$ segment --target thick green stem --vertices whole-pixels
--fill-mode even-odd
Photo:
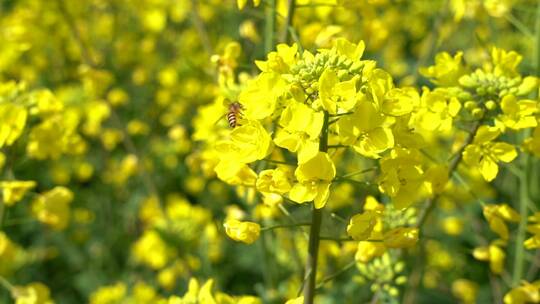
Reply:
[[[316,279],[318,255],[320,240],[320,233],[322,221],[322,209],[318,209],[312,204],[312,218],[310,230],[308,250],[304,280],[304,286],[303,290],[304,298],[304,304],[313,304],[315,295],[316,285]],[[319,151],[323,152],[327,152],[328,148],[328,126],[329,116],[326,111],[324,114],[324,121],[319,146]]]
[[[281,38],[280,40],[284,43],[288,43],[289,33],[291,28],[292,30],[292,24],[294,16],[296,3],[296,0],[288,0],[287,7],[288,5],[288,11],[285,22]]]
[[[320,230],[322,222],[322,209],[316,209],[312,204],[312,224],[310,230],[308,253],[306,264],[305,274],[304,281],[304,304],[314,304],[316,275],[317,269],[318,253],[320,241]]]
[[[275,34],[276,4],[276,0],[268,0],[268,7],[266,8],[265,25],[265,39],[264,41],[265,53],[268,53],[273,50],[274,46],[275,38]]]

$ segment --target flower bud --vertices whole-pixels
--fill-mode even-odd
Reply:
[[[478,119],[482,118],[484,114],[484,110],[479,108],[478,108],[471,110],[471,114],[472,114],[474,118]]]
[[[476,102],[472,101],[466,101],[464,104],[465,109],[469,110],[470,111],[471,111],[476,108],[477,108],[477,106]]]
[[[497,104],[492,100],[490,100],[486,102],[485,105],[488,110],[492,111],[496,109],[497,109]]]

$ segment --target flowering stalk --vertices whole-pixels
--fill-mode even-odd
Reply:
[[[304,304],[310,304],[314,303],[314,299],[316,286],[315,284],[316,278],[318,254],[320,239],[320,232],[322,221],[322,208],[318,209],[312,204],[312,223],[310,229],[308,253],[305,272],[304,283]],[[319,144],[319,152],[327,152],[328,148],[328,127],[329,115],[325,110],[324,115],[323,127]]]

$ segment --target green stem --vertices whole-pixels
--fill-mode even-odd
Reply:
[[[522,21],[515,17],[512,13],[509,13],[505,15],[505,18],[518,30],[523,34],[528,37],[532,38],[533,36],[533,34]]]
[[[0,285],[1,285],[6,289],[13,295],[14,295],[16,290],[14,286],[6,279],[2,276],[0,276]]]
[[[274,43],[275,39],[274,37],[275,33],[276,5],[276,0],[267,0],[269,6],[266,8],[265,25],[265,42],[264,40],[265,53],[268,53],[274,49]]]
[[[192,22],[199,36],[202,45],[206,52],[210,55],[214,54],[213,47],[204,23],[200,16],[199,11],[199,4],[198,6],[199,1],[195,0],[192,0],[192,11],[191,9],[192,17]]]
[[[519,207],[520,219],[515,245],[514,266],[512,276],[512,286],[517,286],[523,277],[525,260],[524,257],[524,247],[523,243],[525,239],[527,224],[527,220],[529,200],[529,180],[531,163],[530,154],[528,153],[523,153],[520,158],[521,173],[518,180],[519,182]],[[522,140],[530,136],[530,128],[522,133]]]
[[[322,280],[316,287],[317,289],[321,288],[328,282],[334,279],[340,275],[346,272],[350,269],[354,267],[356,265],[356,261],[352,261],[346,265],[341,269],[334,273],[322,279]]]
[[[319,239],[322,240],[326,241],[345,242],[358,242],[358,240],[355,240],[349,237],[344,237],[338,238],[330,236],[320,236]],[[383,241],[384,240],[373,239],[369,239],[367,240],[363,240],[363,242],[382,243]]]
[[[477,132],[481,124],[481,121],[476,121],[471,131],[466,139],[464,143],[458,150],[451,161],[449,165],[448,174],[451,177],[456,170],[461,161],[463,156],[463,152],[468,145],[472,143]],[[416,227],[421,228],[434,208],[435,206],[435,200],[439,197],[436,195],[429,198],[426,202],[426,206],[423,210],[419,217]]]
[[[328,148],[333,149],[342,148],[346,148],[350,146],[338,144],[336,145],[329,145]]]
[[[280,224],[271,226],[263,227],[261,229],[262,232],[266,231],[270,231],[274,229],[282,228],[299,227],[305,226],[309,226],[312,224],[308,222],[300,222],[302,223],[286,224]]]
[[[322,222],[322,209],[317,209],[312,203],[312,218],[310,230],[308,250],[304,280],[303,295],[304,293],[304,304],[313,304],[316,291],[316,282],[317,264],[320,239],[320,233]],[[324,121],[319,146],[319,151],[324,152],[328,152],[328,128],[329,116],[327,112],[324,112]]]
[[[4,224],[3,221],[4,217],[5,205],[2,197],[0,194],[0,229],[2,229]]]
[[[264,273],[263,278],[267,289],[273,290],[274,288],[274,283],[273,268],[271,265],[268,249],[269,249],[268,242],[268,235],[264,234],[262,235],[261,236],[261,250],[263,258],[263,269]],[[268,294],[267,292],[266,295]]]
[[[378,167],[371,167],[369,168],[360,170],[349,173],[342,176],[339,178],[347,178],[367,173],[378,170]]]
[[[289,35],[290,32],[289,29],[294,29],[292,25],[295,11],[296,4],[296,0],[288,0],[288,5],[287,3],[288,8],[288,12],[286,17],[284,26],[282,34],[281,41],[284,43],[288,43]]]

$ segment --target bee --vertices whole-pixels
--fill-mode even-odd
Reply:
[[[233,102],[228,105],[228,111],[226,115],[227,120],[230,127],[234,128],[239,125],[238,122],[241,116],[241,112],[243,109],[243,105],[238,102]]]

